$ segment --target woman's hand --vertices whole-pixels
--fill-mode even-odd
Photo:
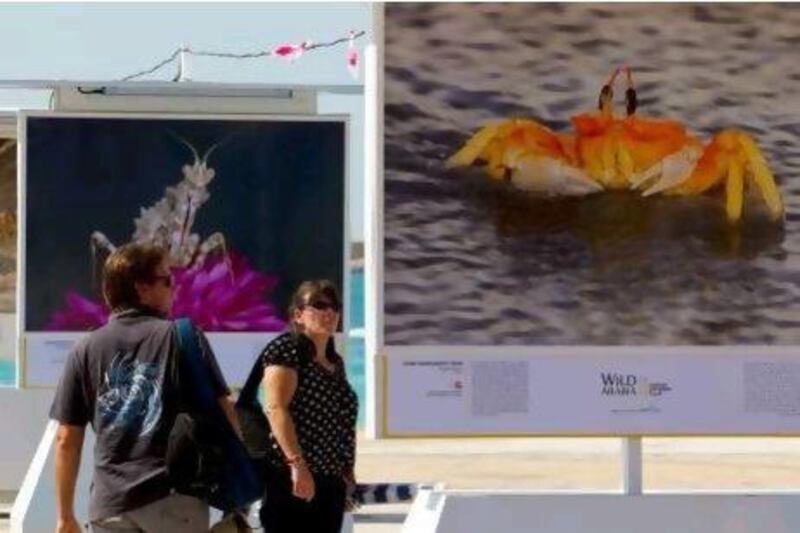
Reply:
[[[306,501],[311,501],[315,494],[315,483],[312,475],[305,462],[300,461],[290,465],[293,494],[296,497]]]
[[[82,530],[74,516],[68,516],[63,518],[59,518],[56,529],[56,533],[80,533]]]
[[[350,469],[342,476],[345,483],[345,492],[346,496],[345,501],[345,510],[348,512],[355,512],[360,507],[360,503],[355,501],[354,497],[357,486],[354,470]]]

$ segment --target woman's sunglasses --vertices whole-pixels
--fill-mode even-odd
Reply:
[[[329,301],[323,300],[315,300],[317,301],[312,301],[306,304],[306,307],[311,307],[317,310],[322,311],[331,310],[335,312],[339,312],[339,305],[335,303]]]

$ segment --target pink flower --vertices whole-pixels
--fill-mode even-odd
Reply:
[[[201,269],[174,269],[176,287],[172,313],[173,317],[189,317],[197,325],[205,331],[282,331],[286,325],[275,306],[269,302],[268,295],[274,290],[278,281],[276,277],[264,275],[250,268],[246,259],[238,254],[229,253],[229,265],[223,258],[208,259]]]
[[[88,331],[96,329],[106,324],[109,314],[109,310],[106,305],[87,299],[73,291],[68,291],[65,298],[66,302],[66,307],[55,313],[46,328],[47,330],[64,331]]]
[[[172,317],[188,317],[203,330],[208,332],[281,331],[286,325],[278,310],[269,300],[269,295],[278,284],[277,277],[264,275],[252,269],[244,257],[230,252],[227,262],[224,258],[209,258],[201,268],[185,269],[173,269],[175,287]],[[63,331],[84,331],[96,329],[107,322],[109,311],[106,306],[85,298],[71,290],[67,294],[65,308],[56,312],[47,327],[48,330]]]

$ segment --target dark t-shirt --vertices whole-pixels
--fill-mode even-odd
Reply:
[[[284,334],[269,343],[262,352],[261,359],[265,368],[272,365],[284,366],[295,370],[298,375],[297,387],[290,403],[289,409],[302,452],[310,470],[317,475],[341,476],[350,472],[354,467],[356,447],[356,428],[358,409],[357,395],[347,381],[343,359],[337,353],[331,358],[336,367],[332,373],[313,360],[314,345],[307,338]],[[271,452],[268,458],[274,467],[285,468],[285,459],[275,437],[271,434]]]
[[[168,437],[178,412],[196,410],[188,375],[183,366],[176,329],[173,323],[146,309],[133,309],[114,314],[106,325],[93,332],[79,342],[69,355],[50,412],[51,418],[63,424],[83,426],[90,422],[96,435],[94,454],[94,470],[89,509],[90,520],[110,517],[142,506],[167,496],[171,490],[167,477],[165,459]],[[228,395],[229,391],[205,336],[197,330],[203,355],[211,370],[211,382],[217,397]]]

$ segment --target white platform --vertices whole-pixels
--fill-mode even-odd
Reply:
[[[18,491],[42,435],[42,431],[46,424],[54,390],[24,390],[0,387],[0,426],[3,430],[0,442],[0,491]]]
[[[449,490],[427,488],[421,490],[411,509],[402,531],[406,533],[469,533],[473,532],[512,533],[793,533],[800,531],[800,492],[708,492],[654,493],[636,496],[614,493],[510,491],[504,492]]]

